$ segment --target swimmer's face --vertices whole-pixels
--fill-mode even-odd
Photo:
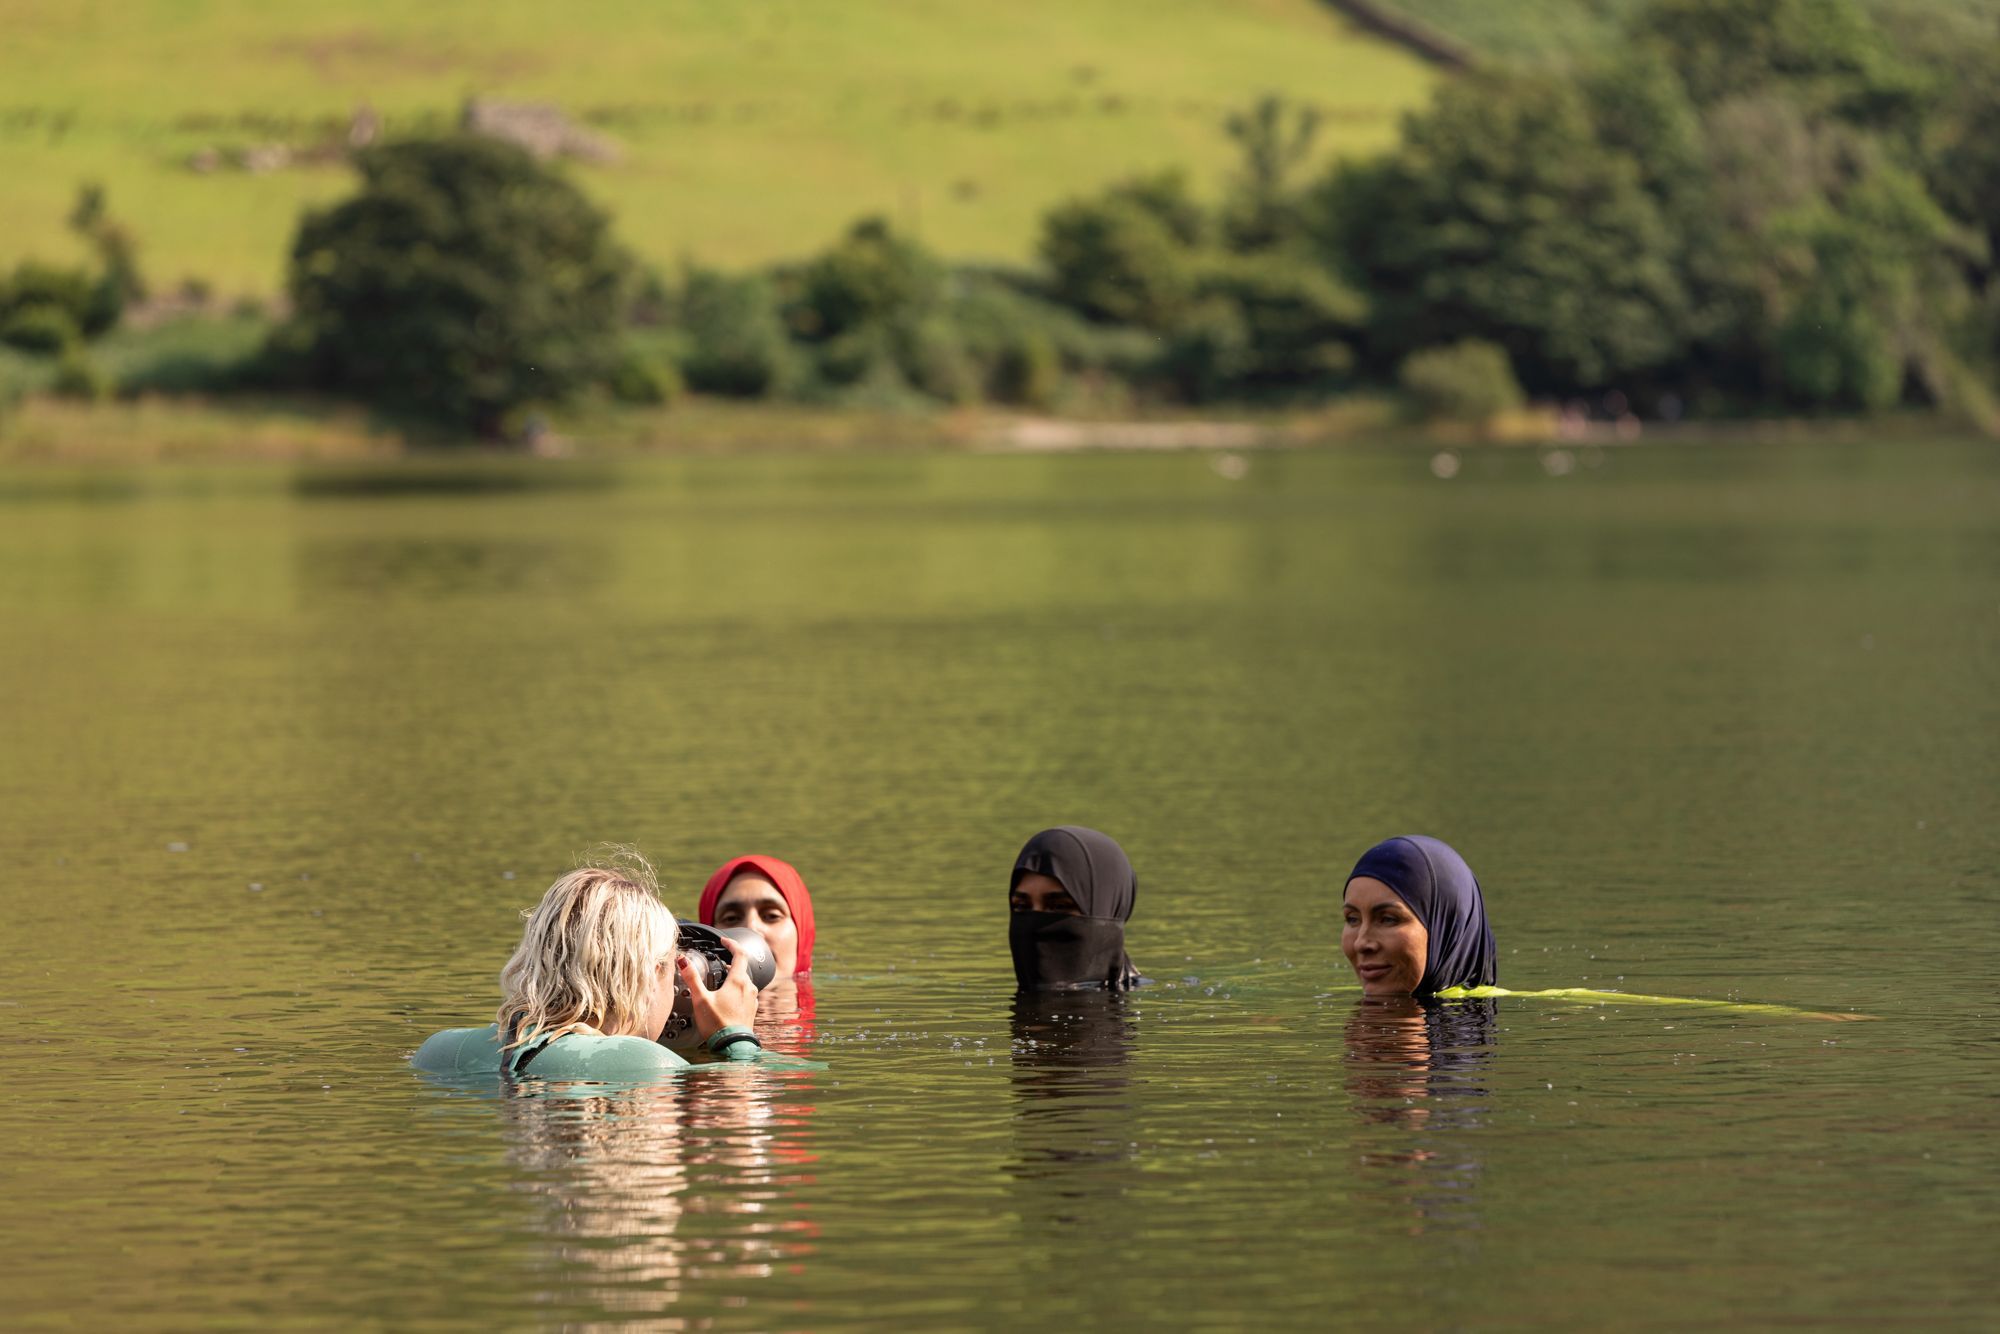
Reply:
[[[758,872],[746,871],[734,876],[718,901],[713,924],[719,928],[748,928],[757,932],[771,949],[776,963],[775,979],[792,977],[796,970],[798,947],[797,927],[786,900],[773,882]]]
[[[1082,916],[1081,908],[1061,883],[1052,877],[1035,873],[1028,873],[1023,875],[1010,893],[1010,912],[1036,911]]]
[[[1427,953],[1428,931],[1390,886],[1370,877],[1357,877],[1348,883],[1344,897],[1344,926],[1341,942],[1342,951],[1362,983],[1364,994],[1371,996],[1404,996],[1413,993],[1423,976]]]

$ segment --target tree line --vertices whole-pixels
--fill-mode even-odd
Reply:
[[[1239,164],[1221,191],[1204,196],[1179,172],[1141,175],[1054,207],[1042,218],[1032,266],[953,265],[884,219],[864,219],[817,255],[752,271],[647,271],[617,243],[610,219],[564,179],[506,143],[462,135],[389,143],[359,153],[360,191],[303,219],[290,259],[287,315],[241,379],[321,388],[497,435],[526,407],[592,391],[657,404],[685,391],[842,404],[1002,403],[1037,409],[1292,403],[1393,385],[1427,413],[1479,420],[1533,398],[1617,400],[1662,416],[1875,410],[1917,402],[1989,417],[2000,348],[2000,46],[1918,57],[1897,47],[1852,0],[1650,0],[1613,54],[1560,73],[1479,69],[1449,79],[1381,156],[1318,168],[1316,114],[1270,98],[1228,118]],[[105,272],[64,285],[33,265],[0,282],[0,341],[62,351],[105,326],[106,304],[138,290],[124,233],[104,220],[101,201],[78,228],[97,237]]]

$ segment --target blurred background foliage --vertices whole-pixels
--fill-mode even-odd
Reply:
[[[825,244],[859,217],[880,213],[953,258],[1022,262],[1031,256],[1037,217],[1054,202],[1129,174],[1180,165],[1206,186],[1233,156],[1217,124],[1263,91],[1325,108],[1324,155],[1388,145],[1401,112],[1422,103],[1435,76],[1420,60],[1357,31],[1323,0],[1020,0],[1005,6],[896,0],[775,0],[719,5],[706,0],[573,0],[557,9],[523,0],[346,0],[329,7],[276,6],[241,0],[0,0],[0,268],[28,255],[63,258],[62,218],[79,180],[103,180],[117,198],[144,205],[147,266],[165,284],[193,275],[228,297],[281,291],[288,244],[301,213],[352,191],[345,158],[355,134],[405,137],[455,128],[469,95],[552,105],[611,152],[581,154],[569,166],[582,187],[618,220],[621,238],[649,263],[669,268],[686,255],[731,269],[788,259]]]
[[[514,434],[538,407],[590,394],[653,408],[701,394],[888,410],[982,403],[1095,415],[1172,405],[1292,405],[1374,388],[1400,393],[1416,417],[1488,419],[1535,397],[1589,416],[1712,417],[1930,406],[1990,425],[2000,341],[2000,3],[1893,0],[1585,0],[1504,7],[1396,5],[1476,54],[1469,67],[1429,74],[1406,52],[1343,24],[1333,5],[1155,6],[1146,22],[1111,2],[1023,20],[1058,50],[1106,49],[1062,75],[1080,86],[1163,89],[1173,68],[1205,69],[1178,102],[1107,91],[1040,118],[997,116],[981,133],[1024,147],[1087,114],[1103,129],[1087,152],[1036,166],[1033,211],[1005,245],[924,205],[945,163],[903,165],[917,193],[875,192],[859,169],[807,210],[778,203],[793,182],[728,187],[732,204],[806,227],[832,207],[850,218],[759,263],[728,263],[740,243],[660,259],[663,234],[688,239],[703,187],[667,187],[673,207],[628,209],[650,140],[612,116],[531,108],[554,147],[490,126],[473,103],[461,129],[433,110],[378,124],[355,119],[315,174],[352,192],[306,211],[294,231],[283,301],[222,309],[201,277],[147,302],[154,256],[91,184],[61,214],[74,264],[27,257],[0,281],[0,394],[310,388],[490,437]],[[648,19],[657,71],[724,46],[773,75],[802,53],[900,62],[879,100],[960,70],[988,18],[891,18],[880,5],[826,12],[776,4],[669,42]],[[480,63],[433,28],[399,29],[385,18],[381,42],[311,47],[330,70],[428,50],[454,70]],[[838,131],[885,153],[933,122],[961,125],[976,80],[944,102],[907,102],[901,130],[821,115],[810,155]],[[982,68],[1027,90],[1050,69],[1011,33]],[[1224,106],[1201,101],[1263,53],[1265,93]],[[649,68],[640,54],[607,55],[597,95]],[[857,70],[841,65],[836,88],[785,85],[784,97],[846,98]],[[437,81],[414,68],[384,88],[414,105]],[[746,113],[739,136],[769,149],[785,132]],[[231,175],[220,158],[182,184],[196,193]],[[1390,139],[1365,129],[1409,105]],[[1310,77],[1283,45],[1313,47]],[[480,39],[500,46],[516,29],[501,21]],[[514,82],[556,79],[531,61]],[[1162,154],[1187,124],[1199,141]],[[64,35],[46,21],[29,47]]]

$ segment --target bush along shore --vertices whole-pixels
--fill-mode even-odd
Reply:
[[[1031,268],[952,264],[882,219],[861,219],[816,256],[753,271],[647,271],[618,242],[614,222],[559,173],[503,139],[466,133],[372,145],[356,153],[357,192],[300,221],[282,312],[148,300],[133,238],[95,187],[83,190],[70,223],[95,256],[83,269],[24,263],[0,282],[0,457],[80,457],[92,452],[73,436],[167,432],[173,454],[227,453],[239,428],[250,453],[362,453],[483,440],[540,449],[928,443],[1060,448],[1077,443],[1246,443],[1351,436],[1421,426],[1455,438],[1627,438],[1702,423],[1923,411],[1994,429],[2000,310],[2000,43],[1917,64],[1851,0],[1656,0],[1638,5],[1616,52],[1553,75],[1482,66],[1448,81],[1386,154],[1315,170],[1316,113],[1268,97],[1226,119],[1240,164],[1216,194],[1171,171],[1137,176],[1044,215]],[[164,427],[176,404],[201,425]]]

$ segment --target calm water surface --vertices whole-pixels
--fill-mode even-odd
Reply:
[[[720,1327],[1352,1324],[1375,1328],[1679,1328],[1709,1322],[1989,1327],[1999,1317],[2000,1091],[1993,960],[2000,952],[2000,451],[1889,439],[1875,445],[1612,451],[1553,474],[1532,451],[1472,455],[1447,483],[1415,452],[1258,454],[1235,480],[1211,456],[907,457],[9,475],[0,479],[0,884],[8,933],[0,964],[0,1291],[9,1324],[274,1327],[653,1324]],[[822,925],[811,1008],[777,1023],[823,1071],[707,1071],[660,1090],[542,1089],[523,1097],[425,1082],[404,1061],[426,1033],[487,1016],[522,907],[598,839],[646,848],[683,911],[713,864],[752,848],[791,858],[814,886]],[[1339,882],[1360,848],[1405,830],[1450,838],[1485,881],[1508,983],[1731,998],[1877,1016],[1872,1022],[1520,999],[1438,1015],[1358,1005],[1336,943]],[[1025,835],[1059,821],[1114,831],[1142,875],[1131,953],[1161,983],[1128,1000],[1013,1006],[1005,945],[1005,872]]]

